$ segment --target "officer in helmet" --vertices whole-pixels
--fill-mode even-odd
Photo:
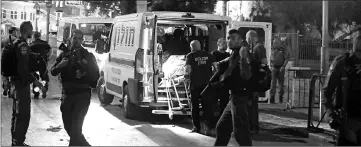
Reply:
[[[323,89],[324,97],[325,97],[324,104],[326,106],[328,115],[331,119],[330,126],[338,132],[336,144],[338,146],[361,146],[361,124],[360,126],[361,118],[361,109],[360,107],[361,101],[360,97],[361,93],[361,34],[353,40],[353,49],[351,53],[346,53],[335,58],[331,65],[327,76],[325,81],[325,85]],[[334,92],[336,92],[336,98],[334,101],[333,98]]]

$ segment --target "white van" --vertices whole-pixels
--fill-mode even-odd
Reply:
[[[84,41],[82,45],[83,47],[94,54],[98,61],[103,61],[107,56],[108,55],[102,53],[96,52],[97,40],[96,38],[93,38],[93,33],[94,33],[98,30],[102,37],[98,39],[104,39],[103,40],[107,39],[110,31],[110,28],[113,22],[112,18],[87,17],[64,17],[59,20],[59,23],[57,35],[57,46],[58,46],[62,43],[66,44],[70,36],[72,31],[75,29],[79,29],[83,31],[84,35]],[[61,50],[57,50],[57,56],[59,56],[62,51]]]
[[[185,55],[190,52],[189,43],[193,40],[198,40],[202,43],[202,48],[210,52],[217,49],[217,40],[222,37],[225,38],[227,30],[234,28],[238,29],[243,27],[260,28],[264,30],[265,46],[269,55],[270,51],[271,24],[267,23],[241,22],[231,22],[230,17],[209,14],[177,12],[149,12],[124,15],[116,17],[113,24],[106,50],[108,56],[101,70],[101,77],[98,83],[98,93],[99,99],[102,104],[111,104],[115,96],[123,103],[124,115],[127,119],[135,115],[138,107],[151,107],[153,114],[168,114],[170,119],[175,115],[190,115],[189,83],[184,77]]]

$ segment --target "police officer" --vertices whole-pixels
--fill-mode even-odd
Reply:
[[[18,29],[15,27],[11,27],[9,30],[9,37],[6,38],[1,41],[1,45],[2,49],[1,47],[2,51],[8,44],[13,42],[17,39],[18,35],[17,36],[18,32],[17,34]],[[10,87],[9,78],[4,76],[2,77],[3,83],[2,85],[3,89],[3,95],[6,96],[10,93]]]
[[[69,146],[90,146],[82,133],[83,122],[88,110],[90,104],[91,96],[91,88],[88,80],[85,80],[87,75],[85,71],[92,67],[88,65],[90,62],[89,58],[95,60],[94,56],[81,46],[81,44],[83,41],[84,33],[80,30],[77,29],[72,31],[70,42],[70,51],[66,52],[62,52],[57,58],[55,63],[51,69],[52,76],[56,76],[60,73],[61,78],[62,90],[62,102],[60,107],[62,114],[62,116],[64,127],[70,137],[70,141]]]
[[[232,131],[234,133],[237,143],[241,146],[251,146],[252,142],[250,137],[248,117],[248,110],[247,105],[249,100],[252,93],[252,85],[248,82],[252,75],[250,62],[251,58],[248,52],[248,47],[242,46],[242,38],[240,34],[237,30],[233,29],[228,32],[227,40],[228,46],[232,51],[233,49],[231,56],[219,62],[219,66],[222,66],[222,64],[227,64],[228,67],[222,76],[220,81],[224,81],[224,84],[231,92],[230,100],[223,112],[216,126],[216,131],[217,135],[216,140],[214,146],[227,146],[231,136]]]
[[[272,74],[272,79],[270,93],[270,101],[271,103],[275,103],[275,96],[277,85],[277,80],[279,84],[279,99],[280,103],[283,103],[284,86],[285,70],[287,64],[290,57],[289,53],[286,48],[285,49],[282,45],[282,43],[279,37],[276,37],[273,41],[273,46],[271,50],[271,55],[270,62]]]
[[[201,98],[202,107],[206,121],[205,130],[208,131],[210,126],[210,120],[212,117],[212,111],[210,102],[212,100],[206,97],[200,98],[200,94],[207,84],[212,75],[212,63],[215,63],[212,55],[205,51],[201,50],[201,43],[197,40],[193,40],[190,45],[192,51],[186,56],[186,75],[189,75],[190,81],[191,100],[192,106],[192,116],[193,128],[191,132],[195,132],[199,133],[201,128],[200,123],[199,112],[200,114],[199,105],[199,101]]]
[[[336,145],[339,146],[361,146],[361,124],[360,126],[361,118],[361,111],[360,107],[361,101],[360,97],[361,93],[361,34],[353,40],[353,51],[336,57],[331,65],[327,76],[325,81],[325,85],[323,89],[324,97],[324,104],[327,110],[327,114],[332,120],[330,123],[331,128],[338,130]],[[333,95],[336,90],[336,100],[333,100]]]
[[[42,89],[42,84],[38,81],[36,79],[30,71],[30,49],[27,43],[27,39],[31,38],[33,29],[32,25],[30,21],[26,21],[20,24],[20,37],[14,43],[16,51],[17,61],[17,66],[18,76],[10,77],[10,81],[13,92],[14,97],[13,98],[13,109],[11,133],[12,133],[12,146],[29,146],[24,143],[27,130],[29,126],[30,118],[30,108],[31,104],[30,93],[30,83],[34,83]]]
[[[217,43],[218,49],[214,51],[211,52],[217,63],[218,62],[225,59],[230,56],[230,53],[226,52],[227,48],[227,40],[224,38],[220,38]],[[227,105],[229,101],[229,91],[222,85],[220,85],[216,90],[216,95],[215,99],[217,104],[218,100],[220,101],[220,107],[219,105],[220,110],[220,114],[222,114],[224,109]],[[221,71],[225,71],[225,68],[227,68],[227,66],[221,66],[223,67],[219,67]],[[215,79],[215,81],[219,81],[219,79]],[[217,78],[219,78],[218,76]],[[218,119],[217,120],[218,122]]]
[[[33,53],[38,53],[44,60],[45,58],[46,65],[47,65],[50,55],[51,48],[48,42],[44,41],[40,39],[41,35],[39,32],[34,32],[33,37],[34,37],[34,41],[30,44],[30,48]],[[41,97],[46,98],[46,93],[48,89],[49,78],[48,71],[46,70],[41,70],[46,72],[41,74],[39,70],[39,75],[35,73],[35,77],[39,80],[39,78],[46,82],[44,86],[44,90]],[[34,98],[37,100],[40,94],[39,91],[35,91],[36,84],[33,84],[33,88]]]
[[[253,58],[254,62],[256,62],[263,63],[264,65],[268,65],[267,64],[266,50],[264,46],[260,41],[259,43],[259,38],[257,32],[253,30],[251,30],[246,33],[246,40],[250,48],[249,48]],[[250,129],[251,133],[255,134],[259,133],[259,117],[258,102],[258,98],[260,93],[256,92],[254,92],[251,96],[252,98],[249,104],[249,117]]]

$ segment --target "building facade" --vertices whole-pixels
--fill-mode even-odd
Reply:
[[[20,27],[20,24],[24,21],[30,21],[35,25],[36,14],[36,10],[32,7],[34,7],[34,3],[18,1],[2,1],[1,18],[1,35],[7,35],[8,33],[8,29],[13,26],[18,27]]]
[[[20,27],[20,24],[24,21],[31,21],[34,27],[34,31],[36,28],[36,18],[37,22],[38,31],[42,32],[44,35],[46,31],[47,19],[47,8],[45,2],[38,2],[40,7],[40,14],[36,16],[36,9],[34,8],[35,2],[11,1],[2,1],[1,15],[1,35],[8,35],[8,29],[13,26]],[[53,6],[50,9],[50,17],[49,32],[57,32],[57,20],[62,17],[68,17],[85,16],[85,9],[82,1],[62,1],[52,1]],[[62,7],[63,11],[62,13],[56,12],[58,4]]]

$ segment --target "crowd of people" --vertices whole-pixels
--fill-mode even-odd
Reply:
[[[33,84],[34,99],[38,99],[40,90],[42,91],[42,97],[46,99],[46,95],[49,79],[47,68],[47,63],[49,59],[51,48],[47,42],[42,40],[39,32],[33,32],[33,27],[30,21],[26,21],[21,24],[19,29],[14,27],[9,30],[9,38],[2,41],[2,74],[4,82],[3,86],[4,90],[3,94],[13,99],[13,113],[11,123],[12,146],[29,146],[24,143],[30,122],[31,106],[30,84]],[[82,134],[82,125],[90,104],[91,92],[91,88],[95,88],[100,75],[99,69],[94,56],[81,46],[84,35],[81,30],[73,30],[69,40],[70,44],[67,46],[68,50],[61,53],[57,58],[55,63],[51,69],[51,75],[56,76],[60,74],[62,86],[61,111],[65,129],[70,137],[70,146],[90,146]],[[39,78],[46,82],[45,84],[39,81]],[[31,37],[34,40],[31,42]]]
[[[251,29],[244,36],[237,30],[230,30],[227,34],[227,38],[220,38],[217,43],[218,49],[210,53],[202,49],[200,41],[196,40],[191,41],[190,46],[191,51],[186,57],[186,76],[190,81],[193,128],[191,132],[199,133],[201,129],[199,104],[202,103],[203,115],[206,119],[205,132],[215,130],[217,136],[214,146],[227,146],[233,132],[235,139],[240,146],[252,146],[251,134],[257,134],[260,130],[259,126],[258,101],[259,94],[271,89],[270,99],[271,103],[275,103],[275,95],[278,80],[280,87],[279,101],[283,103],[283,87],[285,68],[290,56],[279,38],[274,38],[270,59],[270,65],[268,65],[265,46],[259,41],[257,32]],[[40,33],[34,32],[31,22],[26,21],[21,24],[19,29],[14,27],[9,30],[9,37],[2,41],[2,70],[4,94],[13,99],[13,113],[11,126],[12,146],[27,146],[24,142],[30,119],[30,84],[40,88],[43,92],[43,97],[46,98],[47,84],[40,83],[39,78],[48,83],[47,63],[49,59],[50,46],[47,42],[40,39]],[[81,46],[84,35],[82,31],[77,29],[72,31],[66,51],[61,53],[57,58],[50,72],[52,76],[60,75],[62,87],[62,102],[60,107],[65,130],[70,137],[70,146],[90,146],[82,133],[82,126],[90,104],[91,88],[95,88],[100,75],[99,70],[94,56]],[[361,35],[354,39],[352,52],[340,56],[335,59],[331,66],[325,82],[324,93],[326,99],[325,103],[328,114],[334,121],[330,124],[332,128],[339,130],[337,145],[360,145],[360,126],[347,127],[360,120],[359,98],[361,89]],[[213,104],[220,101],[220,114],[218,118],[213,118]],[[339,91],[335,105],[332,99],[334,91]],[[8,66],[3,66],[3,59],[17,59],[7,61]],[[39,97],[39,92],[33,90],[35,99]],[[28,44],[28,40],[33,37],[34,41]],[[204,100],[208,97],[212,97],[212,100]],[[338,119],[339,115],[343,115],[342,119]],[[210,86],[212,90],[206,90]],[[231,50],[227,53],[227,48]]]

